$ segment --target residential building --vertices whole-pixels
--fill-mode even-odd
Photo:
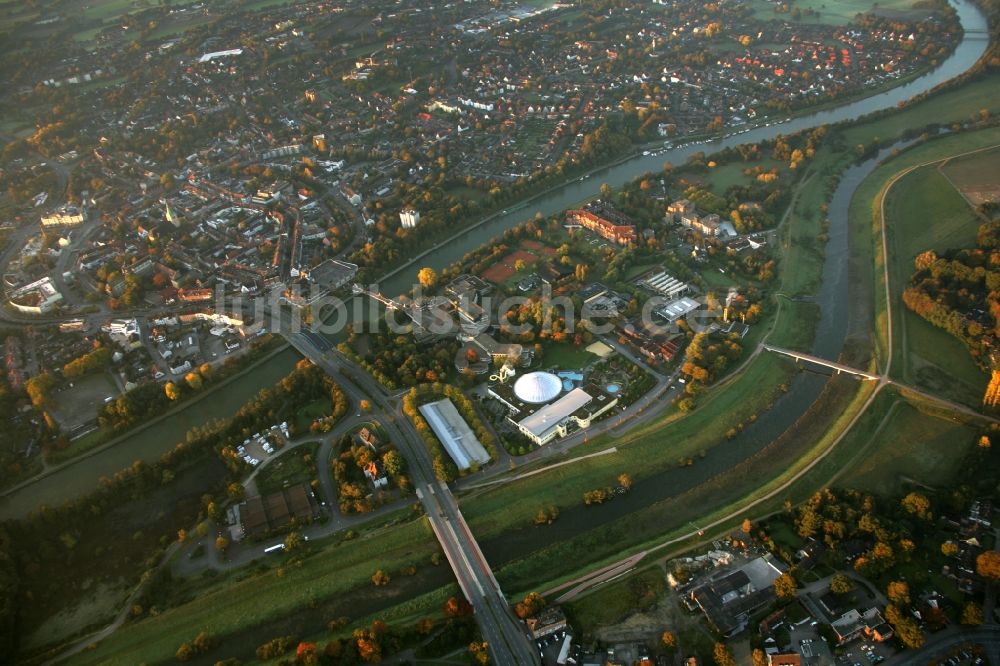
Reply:
[[[855,609],[851,609],[832,622],[831,626],[837,637],[838,645],[843,645],[863,635],[867,636],[878,642],[886,641],[894,635],[891,628],[886,622],[881,613],[875,606],[862,612]]]
[[[571,210],[567,214],[567,220],[569,224],[577,224],[596,233],[601,236],[618,244],[625,245],[635,243],[637,239],[637,232],[628,217],[615,209],[610,205],[599,200],[589,204],[582,209]]]
[[[86,220],[86,215],[84,210],[71,206],[64,206],[46,215],[41,216],[41,222],[42,226],[47,228],[54,227],[72,227],[82,225]]]
[[[666,209],[667,217],[673,221],[680,221],[682,216],[690,215],[696,213],[696,205],[687,199],[680,199],[669,204]]]

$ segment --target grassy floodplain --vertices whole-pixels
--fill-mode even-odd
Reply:
[[[893,377],[921,388],[940,392],[941,396],[978,406],[987,377],[974,363],[962,344],[943,330],[934,327],[907,310],[902,301],[902,293],[913,271],[913,259],[920,252],[931,249],[940,251],[974,244],[976,230],[981,221],[937,169],[936,163],[905,174],[894,184],[886,199],[890,292],[893,299]],[[875,343],[878,357],[886,360],[888,332],[881,250],[880,203],[883,191],[896,176],[910,167],[946,159],[950,156],[1000,143],[1000,127],[946,136],[915,147],[880,166],[859,186],[851,205],[850,216],[851,232],[874,248]]]

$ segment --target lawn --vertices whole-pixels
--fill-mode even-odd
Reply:
[[[953,478],[964,456],[973,448],[978,430],[973,426],[923,412],[912,404],[904,402],[894,410],[877,435],[876,447],[851,468],[842,481],[842,485],[886,495],[896,493],[906,481],[912,480],[920,484],[940,487],[941,483]]]
[[[946,124],[978,117],[982,108],[995,113],[1000,111],[1000,74],[991,74],[955,89],[932,97],[919,103],[877,119],[847,128],[842,132],[847,147],[870,143],[875,138],[892,139],[911,129],[920,129],[930,124]]]
[[[709,169],[705,175],[706,187],[721,196],[731,187],[735,185],[749,185],[753,183],[754,176],[747,176],[742,172],[747,169],[759,166],[769,169],[776,166],[780,168],[784,164],[769,158],[752,162],[744,162],[738,160]]]
[[[307,442],[283,453],[260,470],[255,479],[259,493],[265,495],[279,491],[286,487],[304,482],[310,482],[315,479],[316,469],[315,455],[320,446],[320,442]]]
[[[295,432],[300,433],[308,432],[310,426],[315,419],[330,415],[332,412],[332,403],[330,399],[326,398],[322,398],[301,406],[297,409],[292,419],[295,427]]]
[[[990,187],[995,188],[1000,186],[1000,150],[992,150],[948,161],[943,168],[944,173],[953,184],[959,189],[970,188]]]
[[[583,347],[578,348],[569,343],[543,343],[542,366],[548,368],[556,368],[560,370],[580,370],[597,360],[597,356],[589,352]]]
[[[666,590],[666,581],[664,572],[659,567],[654,567],[605,586],[598,591],[566,605],[565,609],[574,629],[591,635],[596,629],[615,624],[635,613],[647,610],[659,603]]]

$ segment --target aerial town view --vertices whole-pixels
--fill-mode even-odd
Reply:
[[[1000,0],[0,0],[0,665],[396,665],[597,666],[1000,666],[1000,99]]]

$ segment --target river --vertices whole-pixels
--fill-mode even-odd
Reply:
[[[108,477],[139,460],[154,462],[184,439],[191,428],[231,415],[258,392],[261,388],[273,385],[290,372],[301,357],[295,350],[289,348],[268,359],[240,378],[202,400],[196,400],[175,415],[155,425],[137,432],[118,444],[81,459],[0,500],[0,519],[13,518],[24,515],[43,504],[54,505],[81,495],[96,487],[101,477]]]
[[[497,567],[523,557],[536,550],[619,520],[626,516],[661,501],[677,497],[745,461],[772,443],[797,421],[819,397],[830,378],[826,373],[801,372],[790,382],[789,391],[778,398],[772,407],[733,438],[719,441],[692,467],[674,467],[635,482],[628,493],[611,502],[595,506],[578,505],[562,510],[557,521],[543,529],[531,526],[503,533],[502,537],[482,542],[481,546],[489,561]],[[911,142],[902,141],[862,163],[845,170],[831,200],[828,215],[830,225],[821,287],[814,300],[821,306],[821,315],[811,353],[836,361],[848,332],[848,305],[852,284],[849,279],[848,212],[853,193],[859,185],[893,149],[903,147]]]
[[[674,147],[658,155],[639,156],[594,172],[586,178],[566,184],[512,208],[511,212],[492,216],[486,222],[459,234],[443,245],[397,269],[378,285],[385,294],[408,293],[420,266],[430,266],[439,270],[461,259],[468,252],[539,213],[545,216],[555,214],[581,201],[596,196],[604,182],[616,188],[647,172],[660,170],[665,161],[681,165],[695,152],[711,153],[732,146],[761,141],[812,127],[853,119],[894,106],[967,71],[988,47],[988,26],[984,14],[968,0],[951,0],[965,32],[962,42],[939,67],[902,86],[830,109],[753,129],[734,136]],[[209,402],[196,404],[168,423],[142,431],[125,442],[84,459],[0,500],[0,519],[21,516],[44,503],[55,504],[88,491],[103,476],[108,476],[138,460],[154,461],[181,440],[190,427],[233,412],[262,387],[270,386],[292,369],[299,355],[288,351],[263,364]],[[854,169],[874,167],[873,161],[869,167],[856,167],[845,173],[830,211],[831,226],[826,261],[818,301],[822,314],[813,352],[833,360],[838,356],[846,334],[848,304],[846,206],[855,185],[864,177]],[[793,389],[740,435],[741,446],[717,447],[710,464],[705,460],[696,467],[706,473],[734,465],[775,439],[813,403],[826,381],[822,376],[804,374],[797,378]],[[629,495],[606,506],[616,512],[655,501],[658,490],[649,496],[640,482]],[[687,472],[675,489],[698,482],[699,475]],[[557,525],[569,527],[573,521],[561,517]],[[596,516],[593,510],[588,515],[593,527]],[[548,531],[549,539],[559,536]]]
[[[986,18],[979,9],[968,0],[950,0],[957,12],[965,34],[955,51],[937,68],[901,86],[827,110],[800,116],[724,138],[710,140],[693,145],[679,145],[658,155],[638,156],[610,167],[597,170],[584,179],[571,182],[521,204],[512,205],[509,213],[493,216],[485,223],[457,235],[426,256],[410,262],[379,283],[382,292],[389,295],[408,293],[414,284],[417,270],[425,265],[440,270],[461,259],[464,255],[507,230],[533,218],[537,212],[549,217],[598,194],[603,183],[619,187],[645,173],[661,171],[664,161],[680,166],[694,153],[702,151],[708,154],[730,147],[771,139],[780,134],[788,134],[813,127],[856,119],[870,113],[893,107],[967,71],[985,51],[988,45],[988,27]]]

